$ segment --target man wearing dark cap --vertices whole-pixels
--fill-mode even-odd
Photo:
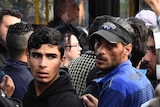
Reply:
[[[111,22],[107,21],[109,22],[104,22],[100,25],[99,29],[90,35],[90,40],[95,52],[96,56],[96,67],[98,67],[104,73],[104,77],[97,79],[97,83],[99,87],[99,98],[98,107],[138,107],[143,103],[154,97],[154,91],[152,86],[150,82],[144,74],[143,74],[137,69],[133,67],[131,62],[129,58],[130,58],[130,54],[132,50],[132,40],[129,33],[122,27],[119,25],[115,23]],[[89,103],[89,102],[86,102],[86,98],[89,98],[90,103],[95,104],[93,97],[89,94],[82,96],[82,100],[83,100],[89,105],[87,106],[91,107]],[[91,106],[94,107],[93,105]]]

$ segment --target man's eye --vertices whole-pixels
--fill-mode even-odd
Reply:
[[[151,50],[153,54],[157,55],[156,54],[156,50],[155,47],[150,47],[149,51],[150,50]]]
[[[116,44],[107,44],[107,45],[109,49],[114,49],[112,48],[116,47]]]
[[[146,49],[146,53],[149,51],[153,53],[155,55],[156,55],[156,51],[155,47],[151,47]]]
[[[156,56],[156,49],[152,49],[152,51]]]
[[[41,55],[37,53],[32,53],[32,57],[37,58],[41,57]]]
[[[56,58],[56,55],[48,55],[46,56],[50,59],[52,59]]]
[[[149,50],[150,49],[146,49],[145,53],[147,53]]]
[[[95,43],[95,47],[100,47],[101,44],[96,40]]]

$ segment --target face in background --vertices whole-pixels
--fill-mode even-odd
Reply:
[[[65,15],[67,12],[68,16],[68,20],[71,22],[78,19],[79,17],[79,5],[74,2],[76,1],[72,0],[67,0],[69,1],[65,4],[66,10]]]
[[[132,48],[132,46],[133,45],[129,44],[125,46],[121,43],[110,43],[104,39],[100,37],[98,37],[94,40],[96,41],[94,47],[94,48],[96,55],[96,66],[101,69],[105,72],[109,71],[113,69],[120,64],[125,61],[128,60],[128,55],[129,55]]]
[[[153,37],[149,36],[148,38],[147,47],[148,48],[147,52],[143,58],[143,62],[147,63],[146,64],[147,70],[147,74],[146,74],[149,79],[156,79],[156,55],[155,46],[155,42]]]
[[[78,40],[76,36],[72,34],[71,33],[70,40],[70,45],[68,40],[67,37],[65,38],[66,44],[65,52],[64,53],[64,57],[68,60],[70,61],[80,56],[81,54],[82,48],[81,48]]]
[[[35,80],[35,83],[40,84],[49,84],[49,85],[53,83],[59,76],[59,69],[61,61],[61,55],[60,51],[59,51],[57,46],[45,44],[42,44],[40,48],[38,49],[31,49],[29,54],[28,57],[28,63],[30,67],[31,71],[32,74]]]
[[[6,37],[9,26],[14,24],[17,23],[21,22],[21,19],[13,16],[8,15],[4,15],[2,21],[2,23],[0,23],[0,39],[3,44],[5,44],[6,41]]]

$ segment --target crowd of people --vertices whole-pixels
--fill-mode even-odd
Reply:
[[[16,98],[23,103],[23,107],[151,107],[159,107],[160,105],[159,101],[160,97],[160,81],[157,77],[157,55],[155,46],[154,31],[155,27],[160,29],[160,0],[144,0],[151,7],[153,11],[149,10],[142,10],[133,17],[121,18],[123,17],[115,17],[108,15],[97,16],[93,21],[88,30],[88,35],[81,29],[71,24],[73,21],[77,20],[79,13],[79,4],[74,0],[55,0],[55,10],[56,16],[48,25],[42,26],[27,23],[22,21],[23,16],[19,11],[12,9],[4,9],[0,11],[0,74],[2,79],[0,82],[0,90],[4,92],[9,98]],[[151,18],[145,17],[147,15],[152,17]],[[0,97],[4,97],[1,94]]]

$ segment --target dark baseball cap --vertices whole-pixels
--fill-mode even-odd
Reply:
[[[132,39],[128,31],[127,31],[122,27],[120,25],[113,22],[109,22],[111,21],[107,22],[106,22],[102,24],[98,30],[98,31],[95,32],[91,34],[89,38],[90,38],[90,41],[94,41],[95,37],[101,37],[108,41],[108,42],[112,43],[116,43],[121,42],[127,44],[132,43]]]

